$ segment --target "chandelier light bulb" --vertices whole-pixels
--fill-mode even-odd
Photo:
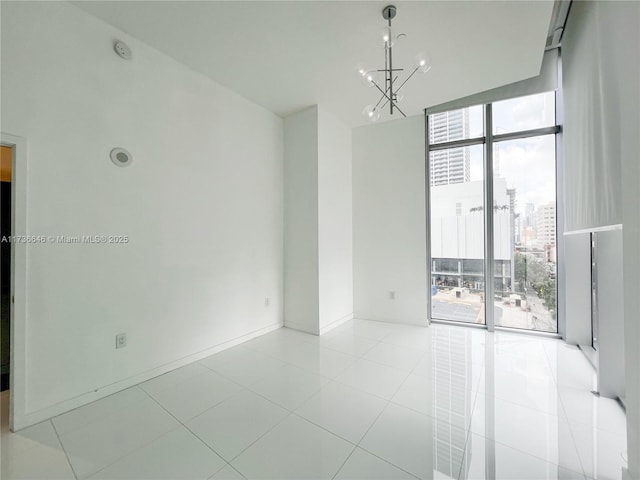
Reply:
[[[432,65],[430,57],[424,53],[418,53],[415,58],[415,66],[420,73],[426,73],[430,70]]]
[[[383,46],[388,47],[392,47],[394,43],[394,37],[391,28],[387,26],[383,30],[381,36],[381,38]]]
[[[367,105],[363,110],[363,114],[368,120],[372,122],[376,122],[380,117],[380,109],[377,107],[373,105]]]
[[[373,70],[365,70],[358,74],[360,75],[359,76],[362,84],[368,87],[373,87],[375,83],[377,80],[378,72],[377,72]]]
[[[365,64],[361,63],[360,62],[357,66],[356,64],[356,71],[358,76],[363,76],[370,70]]]

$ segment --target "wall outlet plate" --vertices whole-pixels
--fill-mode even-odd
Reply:
[[[116,335],[116,349],[122,348],[126,346],[127,344],[127,340],[126,335],[125,333],[121,333]]]
[[[269,307],[270,305],[270,299],[269,297],[265,297],[265,301],[264,303],[265,307]]]

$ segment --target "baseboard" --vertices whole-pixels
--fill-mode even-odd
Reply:
[[[14,423],[14,431],[20,430],[75,409],[153,378],[237,345],[282,327],[284,323],[278,322],[206,349],[144,372],[103,387],[91,391],[42,409],[22,415],[15,414]]]
[[[429,326],[429,322],[427,318],[420,320],[414,320],[416,319],[399,321],[397,320],[385,318],[369,318],[362,315],[358,315],[354,313],[353,318],[361,320],[372,321],[384,323],[390,323],[400,325],[407,325],[427,327]]]
[[[348,321],[353,319],[354,317],[353,313],[351,313],[343,317],[333,321],[323,327],[319,329],[319,335],[323,335],[344,323]]]
[[[287,328],[309,334],[315,335],[319,335],[319,331],[309,331],[305,325],[296,322],[290,321],[285,321],[284,323],[284,327]]]

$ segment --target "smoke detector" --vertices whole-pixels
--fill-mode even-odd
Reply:
[[[118,147],[111,150],[110,155],[112,162],[116,165],[120,167],[124,167],[129,166],[132,162],[132,155],[125,148]]]
[[[124,59],[129,60],[132,58],[132,52],[128,45],[121,41],[116,41],[114,44],[114,50],[120,57]]]

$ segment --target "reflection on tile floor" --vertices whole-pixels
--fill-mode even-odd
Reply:
[[[557,340],[500,332],[493,334],[469,328],[434,325],[428,328],[353,320],[320,337],[283,328],[14,434],[8,431],[7,391],[2,394],[2,479],[15,479],[307,479],[620,479],[626,458],[625,414],[615,401],[591,395],[596,375],[578,350]]]

